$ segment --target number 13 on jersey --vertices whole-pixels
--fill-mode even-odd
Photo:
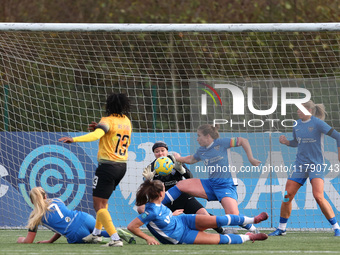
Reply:
[[[126,154],[128,145],[129,145],[129,135],[124,135],[122,136],[121,134],[117,133],[115,139],[114,139],[116,143],[115,148],[115,154],[122,156],[124,156]]]

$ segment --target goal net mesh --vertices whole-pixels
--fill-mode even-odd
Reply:
[[[95,215],[92,202],[92,180],[97,164],[98,142],[63,144],[57,141],[62,136],[77,136],[88,132],[88,124],[94,121],[98,122],[105,113],[105,103],[107,95],[112,92],[126,93],[132,102],[130,116],[133,126],[132,142],[129,150],[128,169],[126,175],[109,200],[109,210],[116,226],[125,227],[137,214],[134,204],[136,191],[142,180],[142,171],[154,158],[151,148],[155,141],[167,142],[170,152],[177,152],[184,156],[194,153],[198,147],[196,131],[199,125],[213,122],[218,119],[220,123],[219,130],[221,137],[243,137],[249,140],[254,156],[261,161],[261,171],[252,168],[242,148],[232,148],[229,153],[229,160],[238,180],[238,200],[240,213],[251,216],[267,210],[271,218],[260,226],[266,228],[277,227],[288,169],[294,164],[297,150],[280,144],[277,139],[283,134],[292,139],[292,120],[297,120],[296,107],[292,104],[286,105],[286,115],[282,114],[282,88],[297,88],[309,91],[314,102],[324,104],[328,113],[325,121],[340,132],[339,103],[340,83],[340,69],[339,32],[261,32],[257,31],[237,32],[147,32],[112,32],[0,31],[0,227],[25,227],[32,206],[28,196],[29,190],[36,186],[42,186],[50,197],[59,197],[72,209],[80,210]],[[292,213],[288,227],[300,229],[311,228],[330,228],[329,224],[314,200],[308,180],[294,200]],[[337,147],[334,139],[325,137],[325,161],[327,172],[325,180],[325,195],[338,217],[340,208],[339,186],[339,167]],[[234,114],[233,96],[230,90],[218,88],[217,84],[232,85],[238,88],[244,97],[244,114]],[[219,203],[199,199],[209,212],[223,216],[223,210]],[[203,164],[189,165],[195,178],[208,178]],[[256,110],[269,110],[277,100],[277,108],[268,115],[256,115],[249,107],[249,99]],[[287,97],[293,99],[305,97],[300,93],[287,93]],[[202,114],[202,98],[206,99],[206,114]]]

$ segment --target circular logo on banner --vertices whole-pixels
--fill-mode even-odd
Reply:
[[[49,197],[59,197],[64,202],[66,202],[67,206],[70,210],[74,209],[81,201],[85,193],[86,186],[85,181],[85,172],[83,167],[77,156],[72,152],[64,147],[56,145],[45,145],[35,149],[28,154],[23,161],[20,168],[18,178],[24,181],[23,183],[19,183],[19,189],[26,202],[33,208],[32,204],[29,197],[29,191],[35,187],[40,186],[45,190]]]

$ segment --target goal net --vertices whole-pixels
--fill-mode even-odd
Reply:
[[[266,210],[271,218],[260,226],[268,229],[277,226],[287,177],[296,157],[296,149],[281,145],[278,140],[282,133],[292,140],[292,126],[297,118],[295,102],[309,97],[316,103],[324,103],[327,113],[326,122],[340,132],[339,104],[340,84],[340,24],[189,24],[146,24],[142,25],[124,24],[20,24],[0,24],[0,227],[7,228],[24,227],[31,211],[31,203],[28,196],[29,190],[36,186],[42,186],[50,197],[59,197],[72,209],[80,210],[95,215],[92,202],[92,180],[97,164],[98,142],[66,144],[58,142],[59,137],[76,136],[87,133],[88,124],[104,116],[106,96],[112,92],[127,93],[132,103],[130,116],[133,126],[133,134],[129,154],[127,174],[109,200],[109,210],[116,226],[125,227],[137,214],[134,204],[136,191],[142,180],[142,171],[154,158],[151,148],[155,141],[167,142],[170,152],[177,152],[184,156],[194,153],[198,147],[196,131],[200,124],[219,124],[220,137],[243,137],[249,140],[254,156],[262,162],[259,168],[252,168],[242,148],[232,148],[229,152],[230,168],[238,182],[238,200],[240,212],[250,216]],[[300,229],[313,228],[321,229],[331,227],[314,200],[309,181],[297,193],[288,227]],[[333,208],[339,221],[340,199],[339,165],[336,142],[332,138],[324,137],[325,165],[319,167],[327,171],[325,179],[325,196]],[[218,202],[209,202],[199,199],[209,212],[218,215],[225,214]],[[207,172],[202,164],[189,165],[194,177],[207,178]]]

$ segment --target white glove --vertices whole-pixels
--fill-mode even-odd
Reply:
[[[182,163],[177,161],[173,155],[172,157],[174,165],[174,169],[182,175],[184,175],[186,173],[186,169],[183,167]]]
[[[151,171],[151,165],[148,165],[146,168],[145,167],[142,174],[143,176],[146,180],[152,180],[156,173],[155,171]]]

